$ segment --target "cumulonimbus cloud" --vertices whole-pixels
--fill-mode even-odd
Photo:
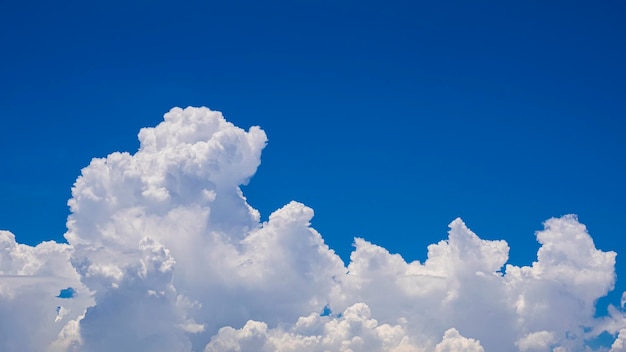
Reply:
[[[610,307],[607,317],[595,317],[596,300],[612,290],[615,280],[615,253],[598,250],[584,227],[573,214],[547,220],[536,238],[541,245],[535,263],[520,267],[507,264],[509,248],[507,242],[482,240],[459,219],[452,221],[447,239],[429,246],[426,262],[407,262],[400,256],[358,237],[349,263],[345,264],[310,225],[314,210],[294,201],[275,211],[265,223],[247,202],[240,188],[255,174],[268,138],[258,126],[245,131],[226,121],[219,112],[193,107],[171,109],[158,126],[139,131],[140,149],[134,154],[116,152],[94,160],[84,169],[73,187],[65,244],[45,242],[33,247],[17,243],[12,233],[0,231],[0,351],[100,351],[123,350],[180,351],[569,351],[591,349],[589,342],[604,332],[615,336],[615,342],[604,350],[624,351],[626,323],[623,307]]]

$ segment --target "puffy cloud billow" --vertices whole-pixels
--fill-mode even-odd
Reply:
[[[406,262],[402,257],[363,239],[355,239],[355,248],[347,265],[327,246],[319,233],[309,225],[314,210],[294,201],[275,211],[266,222],[260,222],[260,214],[247,203],[240,189],[255,173],[268,138],[258,126],[245,131],[226,121],[220,112],[193,107],[172,109],[158,126],[139,131],[140,149],[134,154],[116,152],[94,160],[84,169],[73,187],[65,244],[45,242],[33,247],[17,243],[14,234],[0,230],[0,351],[14,351],[458,351],[591,351],[590,342],[607,332],[615,338],[611,346],[595,348],[599,350],[626,351],[626,315],[623,307],[610,306],[607,317],[595,317],[596,301],[614,288],[616,253],[597,250],[584,225],[573,215],[547,220],[536,236],[541,245],[535,263],[520,267],[507,264],[509,248],[507,242],[482,240],[458,218],[450,223],[448,238],[428,247],[427,261]]]

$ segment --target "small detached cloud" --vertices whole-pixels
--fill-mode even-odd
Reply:
[[[536,238],[541,245],[535,262],[520,267],[507,264],[509,249],[507,242],[481,240],[461,219],[452,220],[447,238],[429,246],[427,260],[410,262],[364,239],[357,238],[349,263],[344,263],[310,225],[313,209],[293,201],[271,214],[267,222],[260,222],[260,213],[249,205],[239,186],[246,184],[257,170],[268,138],[258,126],[245,131],[226,121],[220,112],[191,107],[171,109],[158,126],[139,131],[140,148],[135,154],[117,152],[91,161],[73,186],[66,236],[68,244],[45,242],[34,247],[18,244],[11,232],[0,232],[0,351],[109,351],[113,350],[196,351],[571,351],[592,349],[587,342],[607,333],[615,337],[610,351],[624,351],[626,316],[622,307],[610,307],[607,317],[595,317],[595,303],[614,288],[616,253],[597,250],[584,225],[573,215],[547,220]]]

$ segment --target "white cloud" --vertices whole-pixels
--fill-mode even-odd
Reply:
[[[516,342],[516,345],[519,347],[520,351],[544,351],[549,350],[550,345],[555,342],[555,337],[553,333],[548,331],[537,331],[539,332],[530,333],[526,335]]]
[[[44,242],[34,247],[16,243],[14,234],[0,230],[0,351],[43,351],[47,349],[51,341],[54,341],[68,323],[79,316],[86,305],[91,304],[92,300],[87,289],[80,283],[80,279],[69,262],[71,247],[65,244],[59,244],[52,242]],[[77,292],[73,299],[58,298],[60,291],[69,287],[74,288]]]
[[[617,338],[612,345],[611,348],[610,352],[622,352],[626,351],[626,329],[620,329],[619,333]]]
[[[454,352],[458,351],[475,352],[484,352],[483,348],[480,344],[480,342],[473,339],[469,339],[462,336],[459,333],[455,328],[451,328],[445,332],[443,339],[435,348],[435,352]]]
[[[259,213],[248,204],[239,187],[255,174],[267,137],[258,126],[245,131],[227,122],[220,113],[204,108],[173,109],[167,113],[160,125],[139,131],[140,148],[135,154],[117,153],[91,161],[73,186],[66,236],[69,244],[46,242],[34,247],[17,244],[11,232],[0,232],[0,317],[5,328],[0,329],[0,351],[106,351],[120,349],[163,351],[435,351],[584,350],[586,342],[604,331],[618,336],[612,350],[621,348],[626,322],[623,308],[609,307],[609,317],[594,318],[596,300],[614,288],[615,253],[597,250],[584,226],[573,215],[547,220],[536,236],[541,245],[536,262],[522,267],[507,265],[509,247],[505,241],[483,241],[458,218],[451,223],[448,239],[429,246],[426,262],[411,262],[363,239],[357,239],[347,267],[310,225],[314,210],[292,201],[261,223]],[[58,298],[59,292],[70,287],[77,291],[74,298]],[[319,316],[326,306],[332,314]]]
[[[316,313],[301,318],[286,331],[281,328],[269,329],[266,323],[255,321],[248,321],[240,330],[229,327],[222,328],[206,347],[205,352],[244,351],[318,352],[329,351],[407,351],[420,351],[424,350],[411,344],[405,330],[399,325],[392,326],[385,324],[380,325],[376,320],[371,318],[368,306],[363,303],[358,303],[346,309],[340,318],[322,317]]]

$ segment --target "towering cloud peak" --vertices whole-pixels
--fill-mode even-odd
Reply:
[[[188,351],[569,351],[589,349],[587,342],[605,331],[617,337],[612,350],[622,350],[626,325],[623,307],[609,307],[609,317],[594,318],[596,301],[612,289],[615,281],[615,253],[597,250],[585,227],[572,215],[547,220],[536,238],[541,245],[535,263],[520,267],[507,264],[509,249],[507,242],[482,240],[459,219],[452,221],[447,239],[429,246],[426,262],[407,262],[400,256],[358,237],[347,267],[310,225],[314,210],[294,201],[271,214],[268,221],[261,223],[259,213],[248,204],[240,188],[256,172],[267,137],[259,127],[242,130],[226,121],[220,112],[193,107],[172,109],[158,126],[139,131],[140,148],[135,154],[114,152],[105,158],[95,159],[82,171],[73,188],[65,244],[46,242],[34,247],[18,244],[12,233],[0,231],[0,347],[1,351],[109,351],[113,350]]]

